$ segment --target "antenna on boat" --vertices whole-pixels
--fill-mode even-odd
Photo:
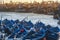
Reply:
[[[26,17],[22,20],[20,21],[25,21],[25,19],[28,19],[28,16]]]

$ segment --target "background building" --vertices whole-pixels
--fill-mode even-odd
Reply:
[[[4,0],[0,0],[0,4],[2,4]]]

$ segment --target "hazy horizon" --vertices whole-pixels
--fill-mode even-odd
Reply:
[[[4,2],[3,1],[6,3],[9,3],[10,1],[15,2],[34,2],[32,1],[42,2],[42,0],[0,0],[0,2]],[[57,0],[43,0],[46,1],[55,1],[56,3]],[[58,0],[58,2],[60,2],[60,0]]]

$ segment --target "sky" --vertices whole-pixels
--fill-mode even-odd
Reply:
[[[42,0],[12,0],[14,2],[34,2],[32,1],[42,2]],[[11,0],[4,0],[4,3],[5,2],[9,3]],[[3,1],[3,0],[0,0],[0,2]],[[46,1],[50,1],[48,0],[43,0]],[[57,1],[55,0],[50,0],[53,1]],[[60,1],[60,0],[57,0],[59,1]]]

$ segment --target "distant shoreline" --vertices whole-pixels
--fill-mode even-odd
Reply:
[[[34,12],[16,12],[18,13],[32,13]],[[1,12],[15,12],[17,11],[0,11]]]
[[[54,15],[52,14],[48,14],[40,13],[28,12],[22,12],[10,11],[0,11],[1,12],[10,12],[21,13],[29,13],[27,14],[32,13],[37,14],[41,15],[39,14],[50,15]]]

